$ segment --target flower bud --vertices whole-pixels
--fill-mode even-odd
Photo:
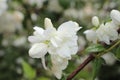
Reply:
[[[49,18],[45,18],[44,24],[46,29],[49,28],[53,28],[53,25],[50,19]]]
[[[110,16],[112,20],[116,25],[120,25],[120,12],[117,10],[112,10],[110,14]]]
[[[99,24],[99,18],[96,16],[95,15],[92,19],[92,23],[94,26],[98,26]]]

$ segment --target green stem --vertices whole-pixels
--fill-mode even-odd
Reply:
[[[105,54],[110,51],[115,47],[120,44],[120,40],[118,40],[115,44],[106,50],[101,53],[100,53],[95,57],[99,57]]]

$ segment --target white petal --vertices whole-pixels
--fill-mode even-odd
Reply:
[[[64,58],[71,59],[71,52],[69,47],[67,46],[63,46],[59,48],[58,48],[56,52],[60,57]]]
[[[29,42],[34,43],[38,43],[46,39],[42,38],[42,35],[41,37],[39,36],[29,36],[28,39]]]
[[[96,33],[95,31],[91,29],[92,30],[88,30],[84,31],[84,35],[85,34],[88,41],[95,43],[97,42],[97,38]]]
[[[53,36],[50,40],[51,44],[55,47],[57,47],[61,45],[63,40],[58,36],[60,35],[57,35]]]
[[[52,72],[56,77],[57,79],[61,79],[62,75],[62,70],[58,68],[60,67],[56,66],[58,67],[54,66],[52,68]]]
[[[110,14],[110,16],[115,24],[120,25],[120,12],[117,10],[112,10]]]
[[[42,60],[42,64],[45,70],[46,69],[47,71],[48,67],[47,69],[45,62],[45,58],[43,57],[40,59]]]
[[[66,69],[66,68],[68,64],[68,59],[60,57],[60,56],[56,54],[52,54],[51,57],[52,65],[55,66],[59,66],[59,69],[63,70]]]
[[[60,25],[58,29],[58,32],[61,32],[62,34],[62,32],[66,35],[72,34],[76,34],[76,32],[80,29],[82,28],[80,27],[79,26],[76,22],[71,21],[67,21],[69,22],[66,22]]]
[[[48,47],[47,49],[48,46],[46,44],[42,43],[37,43],[35,44],[31,47],[29,51],[29,55],[33,58],[40,58],[44,57],[47,52]]]
[[[52,44],[54,47],[58,47],[58,44],[57,44],[55,39],[53,38],[50,40]]]
[[[117,39],[118,39],[118,33],[116,27],[110,22],[108,22],[105,24],[106,28],[106,34],[109,36],[110,40],[114,40],[113,41]],[[111,33],[112,33],[112,34],[111,35]]]
[[[53,38],[56,33],[56,29],[54,27],[52,28],[47,28],[44,32],[44,34],[47,39],[50,39],[52,36]]]
[[[36,31],[33,33],[43,34],[44,30],[45,29],[35,26],[33,29]]]
[[[76,54],[78,50],[78,46],[77,41],[78,37],[77,36],[73,36],[72,38],[65,42],[65,45],[62,45],[65,46],[66,45],[67,46],[68,46],[70,50],[70,54],[72,55]]]
[[[114,41],[114,40],[118,39],[118,33],[116,29],[111,22],[107,22],[104,26],[104,24],[101,24],[99,28],[96,30],[97,36],[100,42],[101,41],[102,41],[109,45],[110,44],[110,40]]]
[[[45,29],[49,28],[53,28],[53,25],[50,19],[49,18],[45,18],[44,23]]]

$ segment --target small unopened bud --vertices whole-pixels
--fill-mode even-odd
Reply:
[[[44,25],[46,29],[52,27],[53,27],[53,25],[50,19],[49,18],[45,18]]]
[[[110,14],[110,16],[113,21],[116,25],[120,25],[120,12],[117,10],[112,10]]]
[[[98,26],[99,24],[99,18],[96,16],[95,15],[92,19],[92,23],[94,26]]]

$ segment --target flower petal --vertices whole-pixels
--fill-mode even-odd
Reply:
[[[64,45],[66,46],[62,46],[56,50],[56,52],[60,57],[64,58],[71,59],[71,52],[68,46]]]
[[[63,70],[66,69],[66,68],[68,64],[68,59],[60,57],[60,56],[56,54],[52,54],[51,56],[52,66],[59,66],[59,69]]]
[[[49,18],[45,18],[44,23],[45,29],[50,28],[54,28],[52,23],[50,19]]]
[[[40,58],[44,57],[47,52],[48,46],[46,44],[42,43],[35,43],[31,48],[29,51],[29,55],[33,58]]]
[[[82,28],[80,27],[79,26],[76,22],[71,21],[67,21],[69,22],[66,22],[60,25],[58,29],[58,32],[62,33],[63,31],[64,35],[65,35],[68,36],[66,35],[76,34],[76,32],[80,29]]]
[[[95,31],[91,29],[92,30],[88,30],[84,31],[84,35],[85,34],[88,41],[95,43],[97,42],[97,38],[96,33]]]
[[[47,69],[45,62],[45,58],[43,57],[40,59],[42,60],[42,64],[45,70],[46,69],[47,71],[48,67]]]
[[[57,79],[61,79],[62,75],[62,70],[58,68],[60,67],[57,66],[53,66],[52,68],[52,72],[56,77]]]
[[[29,42],[34,43],[38,43],[44,40],[46,40],[41,36],[29,36],[28,39]]]
[[[33,29],[35,30],[34,35],[38,35],[41,34],[39,35],[43,34],[44,30],[45,29],[35,26]]]
[[[54,47],[58,47],[58,45],[55,39],[53,38],[50,40],[52,44]]]
[[[113,22],[117,24],[118,25],[120,25],[120,12],[117,10],[112,10],[110,14],[111,19],[112,17]]]

